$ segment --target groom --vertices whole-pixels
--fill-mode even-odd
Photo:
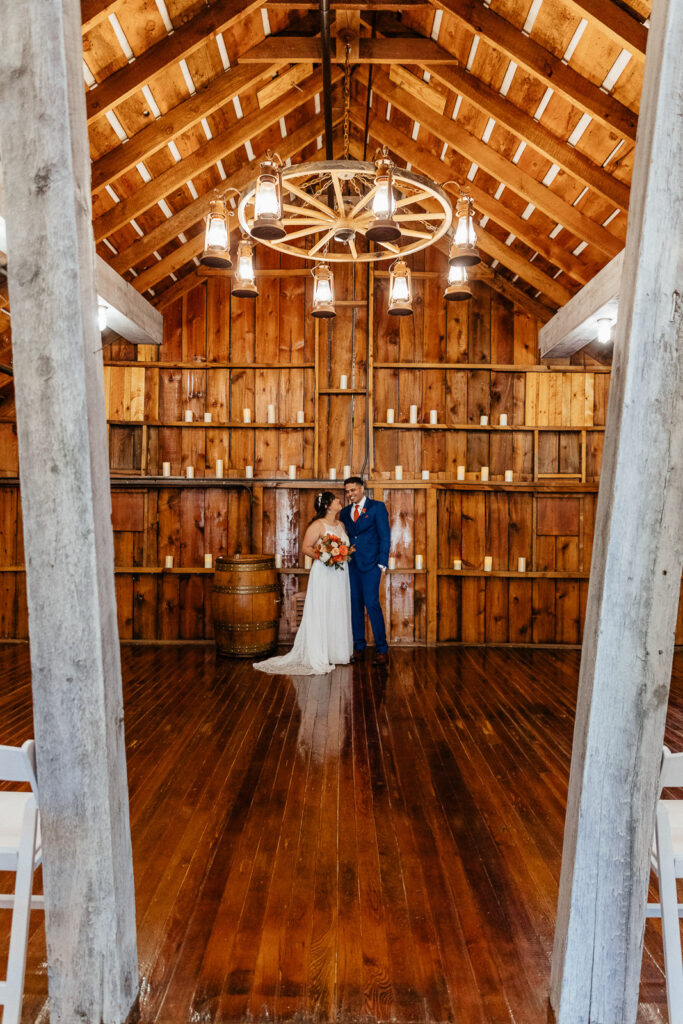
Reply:
[[[355,552],[349,564],[354,652],[351,661],[360,661],[366,645],[365,630],[365,608],[368,612],[376,646],[375,664],[385,664],[388,660],[388,649],[384,622],[379,599],[379,583],[388,563],[391,540],[388,512],[385,503],[367,498],[364,493],[364,484],[359,476],[351,476],[344,481],[346,499],[350,502],[339,514]]]

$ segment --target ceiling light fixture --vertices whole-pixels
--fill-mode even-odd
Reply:
[[[467,277],[467,270],[465,266],[456,264],[450,266],[449,270],[448,283],[444,295],[445,301],[458,301],[467,300],[472,297],[471,287]]]
[[[234,296],[254,298],[258,296],[258,289],[255,282],[255,276],[253,260],[253,253],[254,243],[247,238],[242,238],[238,245],[236,260],[236,265],[231,292]]]
[[[389,269],[389,300],[388,313],[395,316],[413,315],[412,302],[411,273],[405,261],[399,258]]]
[[[312,273],[314,280],[312,315],[317,318],[324,318],[328,319],[337,316],[334,301],[334,277],[328,263],[321,263],[313,268]]]

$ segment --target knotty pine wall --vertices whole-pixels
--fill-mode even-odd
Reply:
[[[257,301],[231,298],[228,280],[212,275],[167,309],[162,349],[115,343],[103,347],[112,477],[112,504],[120,635],[125,640],[200,640],[212,637],[210,597],[212,571],[203,569],[204,555],[277,550],[283,555],[281,637],[291,637],[307,580],[299,545],[329,467],[369,472],[371,492],[388,503],[397,568],[382,584],[382,600],[392,643],[579,643],[585,610],[609,381],[608,369],[599,365],[538,366],[536,321],[483,283],[476,283],[471,303],[443,303],[445,259],[433,251],[413,257],[415,313],[411,319],[387,316],[387,271],[339,266],[335,272],[338,315],[330,325],[311,318],[312,278],[300,263],[259,248],[258,264],[265,272]],[[11,395],[0,406],[0,637],[28,636],[14,409]],[[417,404],[423,421],[437,408],[440,427],[408,426],[410,404]],[[276,405],[278,425],[265,427],[268,404]],[[224,459],[226,479],[215,480],[216,459]],[[397,425],[386,427],[386,408],[394,407]],[[466,482],[455,483],[457,465],[466,465]],[[163,461],[171,462],[172,481],[160,476]],[[241,426],[245,406],[258,426]],[[479,482],[480,466],[490,467],[490,483]],[[426,572],[413,569],[417,553],[424,555]],[[348,375],[349,392],[339,393],[339,375]],[[246,464],[255,466],[255,481],[243,479]],[[516,572],[519,555],[527,558],[527,574]],[[299,467],[296,482],[285,479],[291,464]],[[395,465],[403,465],[403,483],[393,481]],[[167,554],[174,555],[174,570],[161,569]],[[514,484],[503,483],[504,469],[514,470]],[[485,555],[493,557],[493,572],[483,572]],[[195,480],[185,480],[186,466],[194,466]],[[508,414],[508,428],[497,426],[502,412]],[[194,424],[183,422],[187,408],[194,412]],[[479,427],[481,413],[489,415],[489,427]],[[305,424],[296,424],[298,409],[305,412]],[[428,484],[420,480],[422,469],[431,471]],[[462,559],[463,571],[452,570],[455,558]],[[679,617],[678,640],[683,640],[683,619]]]

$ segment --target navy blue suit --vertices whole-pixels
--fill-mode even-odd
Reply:
[[[388,513],[385,503],[367,498],[357,521],[353,521],[354,504],[345,507],[340,513],[340,517],[355,551],[349,564],[353,637],[355,650],[362,650],[366,647],[365,628],[365,608],[368,613],[378,654],[388,650],[384,620],[379,602],[379,588],[382,572],[379,566],[388,566],[391,538]]]

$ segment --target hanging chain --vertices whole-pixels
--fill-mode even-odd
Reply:
[[[349,159],[350,133],[350,42],[346,41],[344,80],[344,124],[343,128],[344,132],[344,159]]]

